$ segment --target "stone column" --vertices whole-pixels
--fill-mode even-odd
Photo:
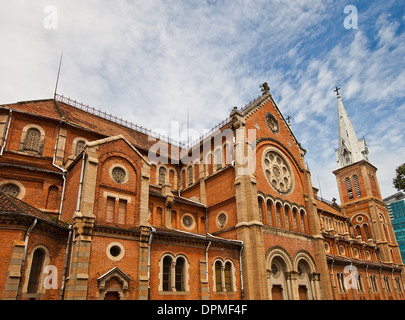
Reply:
[[[26,242],[22,241],[14,240],[10,261],[7,273],[5,285],[3,293],[3,300],[17,300],[18,288],[20,285],[22,274],[21,266],[24,253],[25,243]]]

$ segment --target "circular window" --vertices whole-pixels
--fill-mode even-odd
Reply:
[[[193,229],[195,225],[195,221],[193,216],[190,214],[184,214],[181,220],[183,225],[186,229]]]
[[[20,187],[15,184],[11,183],[6,183],[8,184],[5,184],[0,187],[0,191],[2,191],[12,196],[17,197],[20,193]]]
[[[359,257],[359,252],[357,248],[354,248],[353,251],[354,257],[357,258]]]
[[[217,217],[217,222],[218,226],[222,228],[223,227],[224,227],[227,221],[227,215],[224,213],[220,213]]]
[[[110,248],[110,252],[111,256],[116,257],[118,257],[119,256],[121,252],[121,248],[119,246],[115,245]]]
[[[363,221],[363,217],[361,216],[359,216],[356,218],[357,222],[362,222]]]
[[[119,183],[123,183],[125,181],[126,177],[126,171],[121,167],[114,167],[112,171],[112,177],[115,182]]]
[[[339,251],[341,255],[344,255],[345,253],[345,247],[342,245],[339,246]]]
[[[106,253],[109,259],[116,261],[121,260],[125,253],[125,250],[122,244],[117,242],[113,242],[109,244],[106,249]]]
[[[280,128],[279,129],[279,124],[276,118],[270,113],[266,113],[265,120],[266,118],[266,123],[270,129],[273,133],[278,133]]]
[[[293,176],[292,172],[288,163],[282,155],[275,151],[271,150],[264,153],[264,157],[262,163],[263,169],[266,177],[270,185],[277,191],[282,194],[287,194],[292,190],[293,186]]]
[[[328,243],[326,241],[324,244],[325,252],[328,253],[330,252],[330,247]]]

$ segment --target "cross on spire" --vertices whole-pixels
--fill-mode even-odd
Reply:
[[[333,91],[336,92],[338,97],[341,96],[339,94],[339,90],[342,88],[335,87],[337,88]]]

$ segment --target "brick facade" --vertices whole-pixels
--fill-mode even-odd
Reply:
[[[381,218],[381,211],[386,218],[377,182],[370,182],[369,173],[376,179],[376,170],[370,163],[360,163],[336,172],[342,206],[327,203],[318,198],[311,182],[311,175],[304,161],[305,151],[295,137],[269,92],[265,90],[261,96],[240,110],[233,109],[228,120],[208,139],[197,144],[197,156],[189,163],[174,156],[171,151],[180,148],[173,143],[159,149],[159,157],[168,161],[154,162],[149,155],[156,142],[148,140],[147,134],[88,109],[79,108],[57,99],[24,102],[0,106],[0,185],[6,193],[15,191],[15,203],[10,196],[0,204],[0,235],[4,240],[0,247],[0,299],[120,299],[124,300],[201,299],[220,300],[267,299],[403,299],[402,263],[390,222]],[[352,201],[347,196],[345,177],[356,175],[364,197]],[[362,279],[361,287],[352,286],[346,291],[341,282],[348,277],[347,266],[355,266]],[[361,228],[369,218],[370,239],[358,237],[356,223],[359,213],[364,213]],[[247,164],[239,160],[238,155],[248,156],[254,150],[255,161]],[[234,152],[229,161],[225,160],[226,151],[232,145]],[[32,135],[29,147],[26,137]],[[208,158],[220,163],[206,162]],[[4,208],[7,199],[10,207]],[[225,138],[231,132],[230,141]],[[219,147],[213,143],[219,139]],[[203,144],[211,141],[208,148]]]

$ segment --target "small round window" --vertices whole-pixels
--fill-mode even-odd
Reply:
[[[125,253],[125,250],[122,244],[118,242],[113,242],[109,244],[106,249],[106,253],[109,259],[116,261],[121,260]]]
[[[222,228],[223,227],[224,227],[227,221],[227,217],[225,213],[220,213],[217,218],[217,222],[218,226]]]
[[[2,191],[12,196],[17,197],[20,193],[20,187],[15,184],[11,183],[6,183],[8,184],[5,184],[0,187],[0,191]]]
[[[183,225],[186,229],[190,229],[190,230],[194,228],[195,224],[195,222],[194,217],[190,214],[184,214],[181,220]]]
[[[117,245],[113,245],[115,246],[111,246],[110,251],[111,256],[116,257],[118,257],[119,256],[121,252],[121,248]]]
[[[122,183],[125,182],[126,178],[126,172],[123,168],[119,167],[114,167],[112,171],[112,177],[114,181],[118,183]]]

